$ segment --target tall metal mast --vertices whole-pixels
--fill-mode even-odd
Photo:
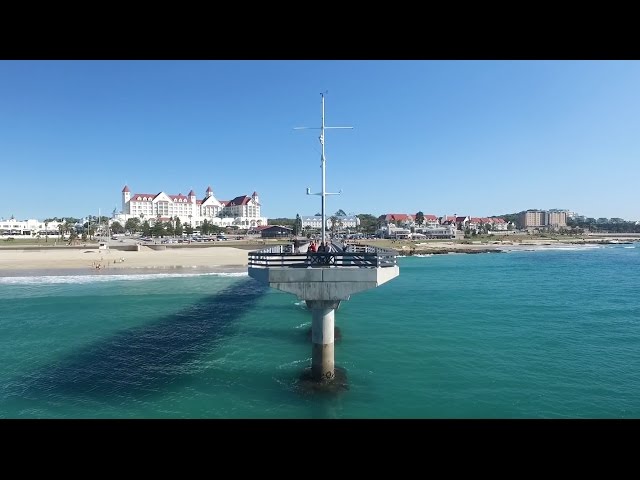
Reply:
[[[326,242],[326,237],[325,231],[326,227],[326,195],[338,195],[342,193],[342,191],[335,193],[326,192],[326,167],[324,134],[325,129],[352,129],[355,127],[349,126],[325,126],[325,114],[324,95],[329,92],[327,91],[320,93],[322,100],[322,115],[319,140],[321,144],[321,169],[322,173],[321,186],[321,192],[317,193],[311,193],[310,188],[307,188],[307,195],[321,195],[321,213],[322,219],[321,242]],[[295,127],[294,130],[311,129],[319,129],[316,127]]]

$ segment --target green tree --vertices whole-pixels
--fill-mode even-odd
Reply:
[[[418,212],[417,212],[415,217],[415,221],[417,225],[421,226],[423,225],[425,220],[424,215],[425,214],[421,211],[420,211]]]
[[[343,211],[345,210],[339,209],[335,214],[335,216],[347,216],[345,212]]]
[[[370,214],[358,214],[357,216],[360,221],[360,229],[362,233],[369,234],[375,234],[378,224],[378,218]]]
[[[165,229],[165,225],[160,221],[156,221],[151,229],[153,236],[160,237],[164,236],[166,234]]]
[[[285,218],[275,218],[271,219],[268,219],[268,225],[275,225],[286,226],[292,228],[294,227],[295,223],[296,220],[292,218],[293,219]]]
[[[129,218],[126,222],[124,228],[128,231],[132,233],[136,233],[138,232],[140,228],[141,222],[139,218]]]
[[[335,215],[334,215],[330,217],[331,225],[331,231],[332,235],[335,235],[337,230],[338,230],[340,222],[339,217],[338,217]]]
[[[185,233],[188,235],[192,235],[194,231],[193,226],[192,228],[191,224],[187,224],[184,228]]]
[[[172,220],[168,220],[170,221],[164,222],[164,227],[167,235],[172,236],[175,234],[175,230],[174,225]]]
[[[44,221],[45,229],[45,242],[48,242],[48,225],[49,221],[47,220]]]
[[[181,222],[179,217],[176,216],[175,219],[175,235],[180,236],[182,236],[183,232],[183,226]]]
[[[125,232],[125,228],[117,221],[114,221],[111,225],[111,231],[115,234],[121,234]]]
[[[147,236],[151,235],[151,228],[148,220],[146,220],[142,223],[141,228],[141,229],[143,236]]]

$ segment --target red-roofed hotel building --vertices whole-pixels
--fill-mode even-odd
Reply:
[[[181,194],[173,195],[162,192],[152,194],[148,193],[132,193],[126,184],[122,191],[122,212],[115,218],[123,223],[130,218],[138,218],[142,221],[148,220],[152,223],[159,218],[163,222],[178,216],[182,224],[189,224],[195,227],[199,227],[206,220],[215,225],[223,227],[234,226],[244,229],[260,226],[267,225],[267,219],[261,216],[261,206],[257,192],[253,192],[251,196],[244,195],[238,196],[230,200],[217,200],[210,186],[207,189],[205,195],[202,199],[198,199],[193,189],[186,195]]]

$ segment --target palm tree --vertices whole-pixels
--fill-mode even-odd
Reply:
[[[293,234],[297,236],[301,234],[302,232],[302,222],[301,218],[299,214],[296,214],[296,218],[295,220]]]
[[[48,242],[48,221],[45,220],[44,224],[45,226],[45,241]]]
[[[334,215],[330,217],[331,226],[330,228],[332,235],[335,235],[336,231],[336,230],[338,227],[338,217],[335,215]]]

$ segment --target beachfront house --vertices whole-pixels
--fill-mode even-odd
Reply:
[[[277,225],[272,225],[261,229],[260,232],[262,238],[287,238],[293,236],[293,229],[288,227]]]
[[[64,222],[50,221],[52,222],[46,222],[34,219],[22,220],[22,221],[12,218],[10,219],[0,219],[0,235],[5,236],[33,236],[38,235],[45,236],[47,235],[54,236],[59,234],[59,226],[64,224]]]

